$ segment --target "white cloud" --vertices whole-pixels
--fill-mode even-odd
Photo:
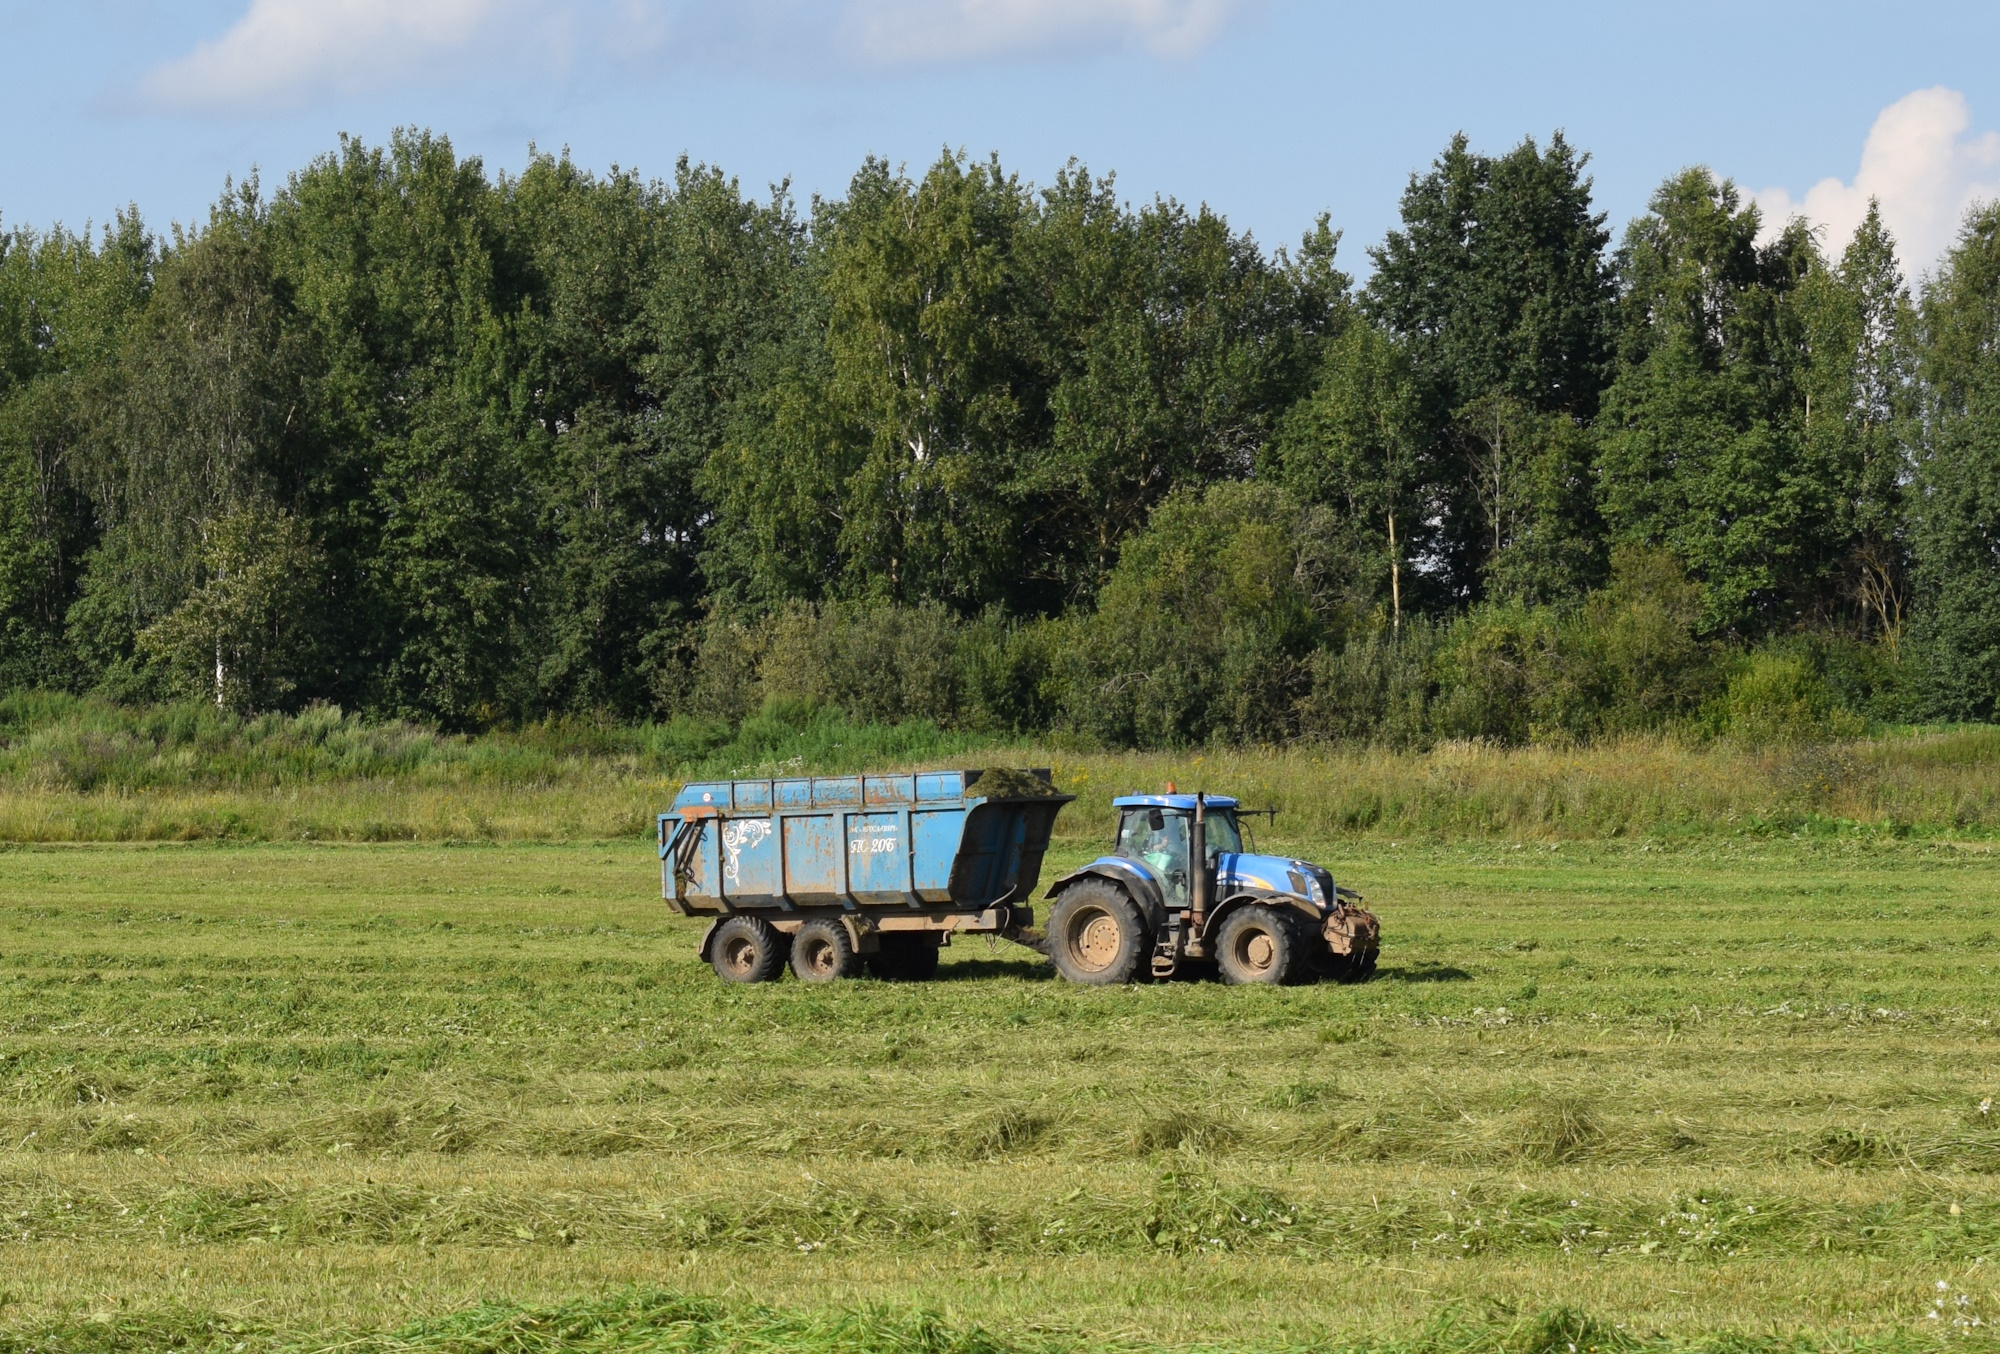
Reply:
[[[1921,272],[1933,266],[1953,242],[1966,210],[1974,203],[2000,197],[2000,131],[1968,136],[1972,123],[1970,106],[1959,91],[1938,87],[1913,92],[1882,110],[1869,133],[1854,180],[1824,179],[1795,201],[1783,187],[1755,194],[1765,213],[1767,235],[1774,232],[1795,214],[1824,229],[1826,247],[1837,255],[1865,216],[1870,198],[1879,200],[1883,221],[1895,238],[1906,269]]]
[[[681,61],[700,59],[767,67],[772,56],[813,65],[832,57],[871,66],[908,66],[1137,45],[1161,55],[1186,55],[1207,44],[1232,14],[1255,0],[251,0],[247,11],[227,32],[145,75],[137,92],[150,106],[197,112],[263,112],[376,89],[441,84],[475,69],[568,68],[578,55],[628,69],[662,53]]]
[[[472,46],[515,6],[508,0],[253,0],[246,15],[221,36],[146,75],[140,90],[154,104],[192,111],[293,106],[328,93],[345,94],[405,81]]]
[[[864,59],[894,65],[948,62],[1068,49],[1091,49],[1135,43],[1161,55],[1189,55],[1208,44],[1232,14],[1243,7],[1241,0],[852,0],[846,7],[843,35],[850,50]]]

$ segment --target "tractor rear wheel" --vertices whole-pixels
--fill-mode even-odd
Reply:
[[[791,967],[802,981],[823,982],[855,977],[859,973],[861,965],[846,927],[837,920],[815,919],[806,922],[794,938],[791,953]]]
[[[1288,985],[1298,982],[1308,971],[1305,939],[1299,926],[1283,911],[1263,905],[1249,905],[1232,912],[1222,923],[1217,938],[1217,958],[1223,981],[1230,984]]]
[[[1145,964],[1149,948],[1148,933],[1139,911],[1124,891],[1110,882],[1093,878],[1080,881],[1065,889],[1052,910],[1048,931],[1050,957],[1060,974],[1069,981],[1089,985],[1119,985],[1137,981]]]
[[[709,955],[712,968],[724,982],[745,983],[774,981],[782,974],[786,957],[784,937],[766,921],[754,916],[734,916],[721,921],[710,940]]]
[[[881,948],[878,953],[867,957],[867,967],[876,978],[886,981],[907,982],[925,981],[935,977],[941,954],[940,947],[925,937],[892,934],[881,936]]]

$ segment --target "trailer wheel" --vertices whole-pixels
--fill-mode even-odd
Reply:
[[[1289,985],[1296,982],[1307,972],[1306,947],[1298,928],[1287,915],[1265,905],[1248,905],[1227,915],[1217,935],[1217,958],[1224,983],[1237,984]]]
[[[878,980],[898,982],[914,982],[931,980],[936,974],[940,959],[940,948],[927,939],[907,938],[892,934],[882,937],[880,953],[866,957],[867,967]]]
[[[711,967],[725,983],[774,982],[782,973],[785,961],[784,937],[765,920],[753,916],[734,916],[721,921],[711,938],[709,948]]]
[[[836,920],[815,919],[806,922],[794,937],[791,952],[791,966],[801,981],[822,982],[855,977],[860,970],[860,962],[845,926]]]
[[[1148,954],[1147,932],[1139,911],[1122,889],[1104,880],[1086,879],[1065,889],[1052,909],[1048,931],[1050,958],[1066,980],[1087,985],[1120,985],[1136,981]]]

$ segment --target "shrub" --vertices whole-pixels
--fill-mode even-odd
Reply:
[[[1300,729],[1307,736],[1328,740],[1365,740],[1398,747],[1421,745],[1431,736],[1430,705],[1436,686],[1436,653],[1443,631],[1422,618],[1413,618],[1398,634],[1385,629],[1355,637],[1337,649],[1323,649],[1314,654],[1309,664],[1310,688],[1300,706]]]
[[[1215,741],[1266,742],[1286,739],[1297,729],[1297,705],[1310,686],[1309,660],[1320,633],[1299,575],[1295,508],[1281,491],[1260,483],[1223,483],[1201,494],[1179,493],[1164,501],[1146,528],[1127,542],[1092,615],[1066,628],[1059,658],[1062,720],[1071,729],[1112,745],[1171,747]]]
[[[1525,743],[1536,729],[1536,712],[1548,704],[1555,687],[1562,681],[1563,663],[1558,647],[1559,632],[1554,615],[1548,609],[1504,606],[1478,609],[1453,626],[1438,656],[1438,693],[1433,709],[1433,722],[1439,733],[1448,738],[1476,738],[1511,744]]]
[[[1784,743],[1833,736],[1851,736],[1862,731],[1859,719],[1834,703],[1826,687],[1807,659],[1796,655],[1766,651],[1745,656],[1738,663],[1725,691],[1708,709],[1704,720],[1712,733],[1751,743]]]
[[[906,609],[882,602],[817,608],[800,605],[779,612],[768,621],[760,683],[765,699],[836,706],[858,720],[888,723],[920,718],[945,726],[955,723],[961,710],[957,656],[963,627],[952,615],[936,604]]]
[[[1653,730],[1695,712],[1714,691],[1719,677],[1711,648],[1697,637],[1702,602],[1700,586],[1688,578],[1677,556],[1658,548],[1626,546],[1613,553],[1610,585],[1586,599],[1573,649],[1591,651],[1602,668],[1596,679],[1581,683],[1602,703],[1596,727],[1605,731]]]

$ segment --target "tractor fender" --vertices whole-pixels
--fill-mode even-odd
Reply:
[[[705,963],[712,962],[711,947],[712,940],[722,918],[716,918],[711,920],[704,931],[698,944],[697,951],[699,958]]]
[[[1150,869],[1140,863],[1121,857],[1107,855],[1055,880],[1043,896],[1050,899],[1056,898],[1068,884],[1080,879],[1094,876],[1118,884],[1141,910],[1150,926],[1156,931],[1165,925],[1167,914],[1162,888]]]
[[[1219,928],[1231,913],[1252,904],[1289,908],[1317,928],[1323,919],[1321,910],[1308,901],[1288,893],[1260,890],[1245,890],[1230,895],[1210,909],[1204,923],[1204,934],[1211,936],[1219,933]]]

